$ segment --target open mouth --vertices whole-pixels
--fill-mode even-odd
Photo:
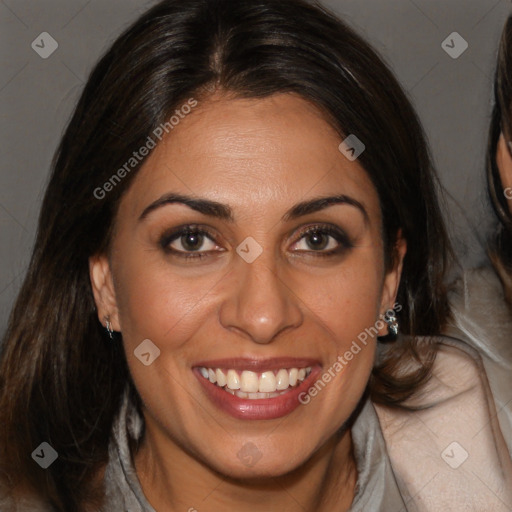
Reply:
[[[290,414],[303,404],[299,397],[307,391],[313,381],[322,373],[322,363],[317,358],[278,357],[262,359],[255,357],[233,357],[220,359],[199,361],[191,368],[205,394],[218,409],[238,419],[247,420],[271,420]]]
[[[255,400],[273,398],[287,393],[299,386],[311,373],[312,368],[311,366],[300,368],[284,368],[259,372],[255,372],[248,370],[239,371],[234,369],[198,367],[200,374],[211,383],[227,392],[240,398]]]

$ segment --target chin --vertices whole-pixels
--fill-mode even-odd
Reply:
[[[257,447],[257,441],[236,442],[240,448],[235,448],[230,457],[220,446],[221,456],[213,458],[211,452],[205,463],[218,473],[232,479],[241,480],[248,482],[283,476],[299,468],[314,454],[313,447],[311,453],[297,453],[296,443],[292,443],[288,446],[281,444],[278,452],[272,444],[260,443]]]

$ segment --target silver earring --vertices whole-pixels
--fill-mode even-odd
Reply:
[[[113,330],[110,322],[109,317],[107,317],[105,318],[106,324],[106,328],[108,332],[109,336],[112,341],[113,337]]]
[[[389,335],[395,337],[399,334],[398,333],[399,325],[396,317],[394,312],[392,310],[386,314],[384,318],[388,326]]]

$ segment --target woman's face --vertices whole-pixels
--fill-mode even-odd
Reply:
[[[101,321],[109,314],[114,329],[121,331],[129,368],[145,408],[146,436],[168,453],[189,456],[220,472],[238,477],[283,474],[300,465],[332,437],[353,412],[367,384],[374,358],[376,338],[364,334],[394,302],[401,266],[385,272],[378,193],[358,161],[350,161],[339,151],[340,137],[310,104],[296,96],[280,94],[264,99],[228,99],[222,96],[200,104],[153,150],[123,198],[118,211],[110,265],[105,257],[91,258],[91,278]],[[195,200],[190,206],[170,199],[174,194]],[[305,394],[319,380],[314,398]],[[406,249],[404,242],[399,246],[400,262]],[[335,196],[337,201],[318,201]]]

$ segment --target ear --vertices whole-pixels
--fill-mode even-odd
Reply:
[[[380,314],[383,315],[389,310],[393,309],[398,291],[403,267],[403,263],[407,248],[407,243],[402,234],[402,230],[399,230],[397,236],[394,252],[394,257],[392,266],[387,272],[385,276],[382,290],[381,301]],[[379,329],[379,336],[384,336],[388,334],[386,325]],[[402,308],[397,308],[398,311]]]
[[[504,190],[507,189],[512,189],[512,159],[511,152],[507,146],[507,142],[502,132],[497,145],[496,161],[500,174],[501,182]],[[509,208],[512,213],[512,203],[509,201]],[[506,197],[511,198],[511,194],[507,194]]]
[[[103,255],[96,255],[89,258],[89,271],[92,288],[96,305],[98,312],[98,317],[101,324],[106,326],[106,319],[108,317],[114,331],[121,331],[119,319],[118,308],[111,269],[107,256]]]

